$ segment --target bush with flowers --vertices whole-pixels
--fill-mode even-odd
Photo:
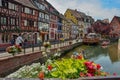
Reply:
[[[11,54],[14,55],[15,55],[15,53],[23,52],[22,51],[22,50],[21,46],[17,45],[13,45],[15,46],[10,46],[6,48],[6,51]]]
[[[80,77],[84,77],[99,76],[105,76],[109,75],[108,73],[101,70],[101,65],[99,64],[95,64],[95,63],[91,61],[85,60],[81,54],[80,54],[76,56],[68,59],[52,60],[48,59],[45,64],[42,64],[42,65],[39,63],[34,63],[34,65],[26,66],[24,66],[24,67],[20,69],[16,72],[6,77],[9,78],[38,78],[38,76],[41,80],[45,78],[56,78],[67,79],[65,78],[70,79],[76,79]]]

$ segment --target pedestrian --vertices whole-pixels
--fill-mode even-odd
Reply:
[[[27,44],[27,39],[24,39],[24,46],[28,45]]]
[[[22,46],[22,45],[24,41],[20,33],[19,35],[16,40],[16,42],[15,40],[16,45]]]
[[[15,45],[15,38],[13,36],[12,39],[10,41],[11,46]]]

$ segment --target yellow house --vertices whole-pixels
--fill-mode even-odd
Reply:
[[[69,19],[65,18],[64,14],[63,16],[62,14],[62,32],[64,39],[69,39],[74,38],[71,36],[75,34],[72,34],[73,29],[71,28],[75,25],[74,22]]]
[[[71,20],[74,24],[78,26],[79,36],[80,37],[84,37],[85,34],[87,34],[87,28],[90,27],[91,27],[91,25],[94,21],[94,19],[90,16],[89,16],[82,12],[78,11],[75,9],[76,10],[68,9],[67,9],[65,13],[64,12],[64,16],[67,17],[65,18]]]

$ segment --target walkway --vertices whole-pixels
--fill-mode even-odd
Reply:
[[[25,51],[25,54],[29,54],[35,52],[44,51],[44,48],[45,47],[41,46],[40,47],[28,48],[27,47],[24,52],[24,48],[22,51],[23,55]],[[65,41],[58,44],[54,44],[50,46],[52,47],[49,49],[61,48],[59,47],[68,46],[69,45],[69,41]],[[11,57],[13,55],[6,52],[2,52],[4,53],[0,53],[0,60],[4,58]],[[73,44],[78,42],[82,42],[82,40],[77,40],[79,41],[73,40],[72,43]],[[16,53],[16,55],[17,55],[17,54]]]

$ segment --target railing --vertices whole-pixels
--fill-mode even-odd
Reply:
[[[65,49],[69,47],[73,44],[78,43],[76,42],[81,42],[81,40],[79,40],[73,39],[75,40],[70,40],[58,41],[60,40],[53,42],[55,41],[51,42],[50,41],[51,47],[49,49],[51,53],[57,52],[57,49]],[[24,43],[22,47],[22,52],[19,54],[28,54],[36,52],[40,52],[44,50],[45,48],[43,45],[43,43],[35,44],[31,42],[32,43]],[[3,52],[0,54],[0,58],[2,58],[12,56],[12,54],[8,54],[7,52]],[[71,42],[72,42],[72,44],[68,43]],[[16,53],[16,55],[17,55],[17,54]]]

